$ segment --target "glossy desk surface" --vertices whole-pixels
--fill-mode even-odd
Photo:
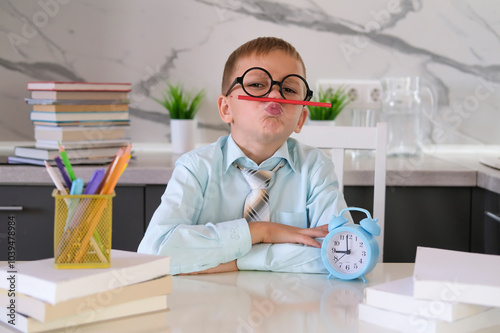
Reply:
[[[107,333],[204,333],[250,333],[281,332],[320,333],[324,332],[347,333],[357,332],[380,333],[394,332],[358,320],[358,305],[362,300],[364,287],[370,286],[412,275],[414,263],[379,263],[372,272],[367,275],[367,284],[360,280],[344,281],[336,279],[327,279],[327,275],[261,272],[249,271],[204,275],[173,276],[173,292],[167,296],[168,310],[62,329],[50,332]],[[0,332],[19,332],[10,327],[0,324]],[[487,333],[500,332],[500,326],[476,332]]]
[[[372,272],[368,274],[366,284],[360,280],[344,281],[336,279],[327,279],[327,275],[278,273],[246,271],[211,275],[177,276],[173,277],[173,292],[168,297],[169,310],[166,315],[166,324],[172,332],[186,333],[197,332],[223,333],[228,332],[262,333],[293,332],[315,333],[330,332],[341,333],[354,332],[377,333],[388,333],[392,331],[358,320],[358,305],[363,299],[363,291],[365,287],[413,275],[413,263],[379,263]],[[500,332],[500,326],[476,332],[484,333]]]
[[[208,275],[184,276],[175,276],[173,280],[173,292],[168,297],[169,311],[167,315],[167,323],[173,332],[331,332],[358,332],[358,303],[362,301],[363,289],[368,286],[413,275],[413,264],[403,263],[379,263],[367,277],[367,284],[363,283],[360,279],[351,281],[343,281],[336,279],[327,279],[327,275],[260,272],[248,271]]]

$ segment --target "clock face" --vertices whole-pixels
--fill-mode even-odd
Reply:
[[[363,269],[365,265],[367,265],[369,260],[368,253],[364,238],[355,233],[348,231],[343,231],[333,234],[328,243],[326,250],[327,259],[331,267],[337,272],[348,275],[357,273]]]

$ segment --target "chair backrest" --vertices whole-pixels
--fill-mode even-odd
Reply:
[[[373,208],[373,217],[378,219],[381,229],[381,234],[377,238],[380,248],[380,254],[379,261],[383,261],[385,209],[386,181],[386,153],[387,131],[386,123],[377,123],[376,127],[354,127],[332,126],[317,126],[309,125],[303,127],[301,133],[295,133],[291,136],[305,144],[326,149],[332,149],[332,157],[339,183],[340,190],[343,191],[344,177],[344,158],[346,149],[375,150],[374,185]]]

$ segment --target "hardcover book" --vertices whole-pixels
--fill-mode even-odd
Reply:
[[[439,303],[430,300],[418,299],[413,296],[413,277],[407,277],[407,278],[396,280],[373,286],[370,286],[364,289],[364,304],[385,310],[392,311],[417,317],[422,317],[437,320],[450,322],[473,315],[488,309],[488,307],[462,303],[441,301]]]
[[[33,111],[42,112],[101,112],[124,111],[130,110],[128,104],[108,104],[86,105],[82,104],[58,105],[52,105],[34,104],[33,107]]]
[[[50,304],[33,297],[27,296],[21,293],[16,293],[16,311],[41,322],[51,321],[62,318],[72,316],[78,313],[85,313],[93,310],[97,308],[109,307],[151,297],[170,294],[172,289],[172,275],[165,275],[165,276],[115,289],[110,290],[61,302],[55,305]],[[0,304],[6,308],[9,304],[8,290],[0,289]]]
[[[52,99],[71,100],[78,99],[83,100],[87,99],[92,100],[119,100],[128,99],[128,92],[109,92],[97,91],[93,92],[85,91],[31,91],[31,99]]]
[[[405,314],[385,310],[365,304],[359,304],[359,320],[393,331],[399,332],[410,333],[468,333],[500,325],[500,308],[492,308],[474,315],[457,320],[453,322],[447,322]],[[366,332],[374,332],[371,329]]]
[[[102,165],[107,164],[113,161],[113,157],[95,158],[83,158],[71,159],[70,161],[72,165]],[[7,156],[7,164],[27,164],[32,165],[45,166],[44,160],[23,157],[13,156]],[[57,166],[56,160],[47,160],[47,163],[52,166]]]
[[[67,149],[89,149],[107,147],[120,147],[127,146],[132,142],[128,137],[123,139],[109,140],[92,140],[72,141],[44,140],[37,140],[35,143],[35,148],[40,149],[58,149],[58,142]]]
[[[166,317],[168,310],[159,310],[161,311],[156,311],[133,315],[86,324],[78,325],[77,329],[74,327],[67,327],[49,331],[52,333],[67,333],[71,332],[86,333],[127,333],[150,332],[148,333],[158,332],[167,333],[171,331],[166,320]],[[19,333],[19,330],[15,329],[12,325],[4,323],[0,321],[0,332],[5,333]]]
[[[61,127],[66,127],[70,126],[74,127],[78,126],[83,127],[94,127],[98,126],[102,128],[102,127],[113,126],[130,126],[130,120],[116,121],[118,120],[102,120],[100,121],[48,121],[50,122],[44,121],[34,121],[32,122],[34,126],[38,126]]]
[[[170,257],[143,254],[135,252],[116,250],[111,250],[111,266],[106,269],[55,269],[54,264],[54,258],[16,263],[16,291],[54,305],[61,302],[106,291],[157,278],[169,274],[170,270]],[[0,267],[0,274],[7,276],[11,275],[9,266]],[[9,289],[10,281],[6,279],[0,279],[0,288]]]
[[[17,312],[13,322],[9,322],[10,318],[7,316],[0,316],[0,320],[22,332],[29,333],[52,331],[58,329],[64,329],[69,332],[74,331],[81,325],[89,324],[102,321],[140,314],[167,309],[167,295],[160,295],[124,303],[102,308],[100,311],[93,311],[90,313],[80,313],[67,317],[44,322],[41,322]]]
[[[418,247],[416,256],[414,272],[414,297],[424,299],[440,301],[444,298],[450,301],[468,303],[486,306],[500,307],[500,256],[439,249],[422,247]]]
[[[43,90],[54,91],[52,90],[61,91],[123,91],[127,92],[131,90],[131,83],[97,82],[74,82],[52,81],[34,81],[27,83],[27,90]]]
[[[99,126],[93,127],[86,127],[82,126],[76,127],[71,126],[65,127],[35,126],[35,140],[61,141],[59,142],[68,141],[102,140],[114,140],[126,138],[126,131],[129,126],[113,126],[103,127]]]
[[[118,99],[120,100],[112,99],[107,100],[105,99],[62,99],[39,99],[25,98],[26,103],[30,105],[116,105],[128,104],[130,103],[129,99]]]
[[[118,151],[119,148],[113,147],[108,147],[100,148],[94,147],[96,148],[72,149],[65,149],[67,155],[69,159],[93,158],[114,157]],[[43,149],[32,146],[27,147],[17,146],[14,151],[15,156],[20,157],[30,158],[44,160],[53,160],[56,156],[60,156],[59,149]]]
[[[121,112],[117,111],[109,112],[46,112],[32,111],[30,114],[31,121],[63,122],[80,121],[107,121],[114,120],[118,121],[129,120],[129,111]]]

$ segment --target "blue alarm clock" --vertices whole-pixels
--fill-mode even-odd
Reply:
[[[330,273],[329,278],[333,276],[345,280],[352,280],[360,277],[366,283],[365,274],[369,273],[375,266],[378,261],[379,255],[379,246],[377,241],[374,236],[380,235],[381,229],[377,219],[373,219],[368,211],[364,209],[355,207],[350,207],[342,210],[338,216],[334,216],[330,222],[328,228],[329,232],[322,244],[321,251],[321,255],[324,265]],[[363,212],[367,217],[360,221],[360,224],[351,224],[345,225],[349,220],[342,215],[347,211],[353,211],[351,210]]]

